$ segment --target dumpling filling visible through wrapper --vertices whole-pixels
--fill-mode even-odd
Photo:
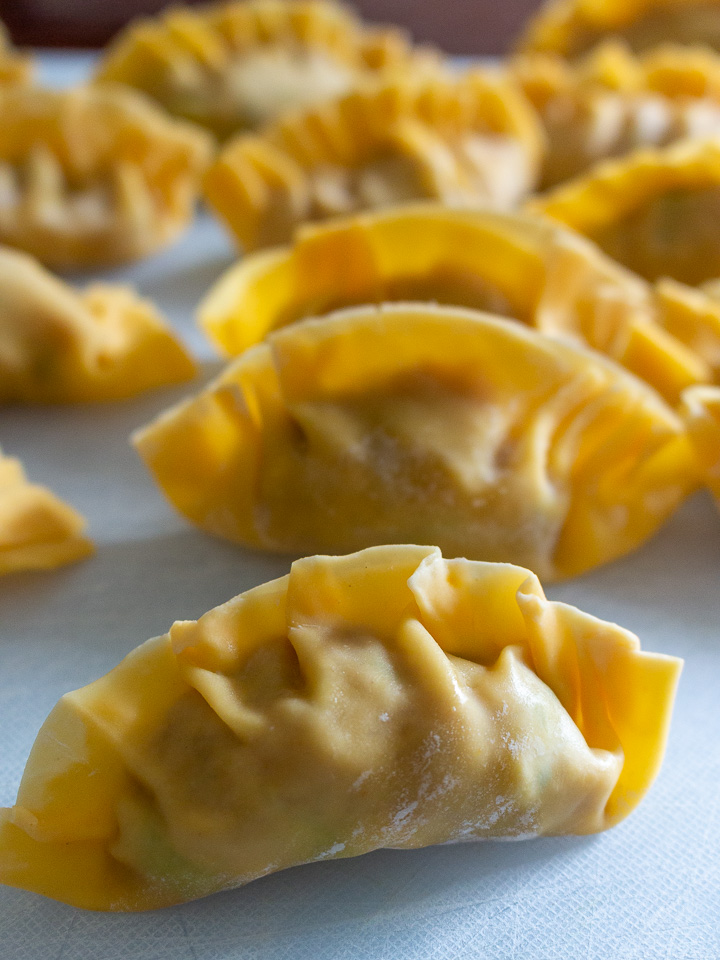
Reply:
[[[237,886],[289,866],[387,848],[415,848],[445,842],[599,832],[619,822],[636,806],[659,770],[681,661],[640,651],[636,636],[563,604],[548,602],[534,573],[509,565],[443,559],[436,547],[384,546],[343,557],[313,557],[295,562],[288,576],[251,590],[192,622],[175,623],[168,635],[146,642],[101,680],[64,697],[49,716],[33,748],[14,808],[0,811],[0,880],[93,910],[144,910],[169,905]]]

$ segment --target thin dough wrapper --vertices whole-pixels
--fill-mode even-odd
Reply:
[[[577,575],[632,550],[657,529],[695,483],[693,455],[681,421],[653,390],[598,354],[544,337],[517,324],[476,312],[422,305],[389,305],[380,309],[360,308],[289,326],[242,356],[198,396],[169,411],[134,437],[140,453],[172,503],[202,529],[241,543],[283,552],[342,552],[381,543],[436,541],[447,554],[522,563],[547,579]]]
[[[93,552],[93,545],[84,535],[85,522],[82,516],[47,489],[28,482],[19,461],[4,455],[0,449],[0,575],[21,571],[50,569],[80,560]]]
[[[0,879],[88,909],[148,910],[196,898],[297,864],[365,853],[382,847],[413,848],[445,842],[599,832],[621,821],[639,803],[661,765],[681,660],[640,651],[636,636],[565,605],[546,601],[536,576],[519,567],[443,559],[436,547],[390,546],[345,557],[313,557],[295,562],[289,576],[249,591],[193,622],[176,623],[168,635],[145,643],[102,679],[63,698],[43,726],[32,751],[15,807],[0,812]]]
[[[453,206],[474,207],[484,202],[499,208],[512,208],[534,187],[542,151],[542,132],[535,112],[515,85],[488,72],[472,71],[459,78],[414,76],[381,85],[369,86],[314,110],[287,116],[257,136],[237,137],[223,150],[205,177],[205,196],[245,249],[255,249],[289,241],[299,223],[420,199],[436,199]]]
[[[211,145],[206,133],[168,117],[148,99],[130,89],[108,85],[59,91],[24,88],[0,89],[0,241],[32,253],[45,263],[57,267],[86,267],[120,263],[144,257],[167,245],[187,226],[193,214],[201,174],[209,161]]]
[[[666,146],[686,137],[697,138],[720,134],[720,57],[707,49],[668,45],[636,58],[625,45],[608,41],[574,67],[558,57],[539,54],[520,57],[511,63],[510,71],[540,114],[547,137],[548,148],[543,167],[542,187],[551,187],[583,172],[600,160],[626,155],[636,148]]]
[[[611,257],[647,279],[654,280],[667,276],[693,286],[720,274],[720,137],[709,140],[685,140],[667,148],[639,150],[621,159],[598,164],[584,175],[528,203],[530,212],[542,213],[571,227],[595,242]]]
[[[119,400],[160,385],[189,380],[195,373],[194,362],[150,303],[139,298],[131,289],[97,284],[79,294],[48,272],[26,254],[0,247],[0,402],[66,403]]]
[[[434,64],[434,58],[427,52],[416,53],[398,28],[366,28],[347,7],[324,0],[245,0],[192,8],[175,6],[156,19],[133,22],[112,44],[98,70],[97,80],[124,83],[142,90],[162,104],[170,113],[199,123],[223,138],[241,130],[254,129],[273,120],[286,110],[306,108],[344,94],[365,79],[388,72]]]
[[[610,37],[623,39],[633,50],[649,50],[663,43],[698,44],[720,50],[720,2],[716,0],[546,0],[545,4],[527,27],[520,43],[520,49],[556,53],[565,57],[574,57],[587,51],[606,38]]]
[[[683,396],[682,413],[687,423],[690,434],[694,443],[702,475],[720,507],[720,388],[712,386],[698,386],[687,390]]]
[[[649,382],[674,404],[687,386],[712,379],[719,341],[698,334],[718,307],[700,292],[687,301],[687,288],[682,288],[680,305],[676,289],[659,293],[603,255],[596,247],[571,231],[535,216],[477,211],[453,211],[430,204],[371,212],[302,229],[292,247],[258,253],[242,260],[219,280],[199,308],[199,319],[206,333],[228,354],[236,355],[277,329],[298,320],[356,304],[395,301],[425,301],[484,310],[517,319],[539,331],[580,341],[606,354]],[[711,345],[712,366],[702,349]],[[666,315],[669,310],[675,318],[670,331]]]
[[[25,85],[31,83],[34,72],[34,64],[32,59],[29,55],[18,52],[13,48],[4,25],[0,20],[0,89],[5,85]]]

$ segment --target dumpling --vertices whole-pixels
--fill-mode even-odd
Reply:
[[[31,82],[34,72],[34,64],[32,59],[29,55],[20,53],[13,48],[3,23],[0,20],[0,89],[5,85],[24,85]]]
[[[170,243],[190,223],[198,193],[200,177],[210,158],[210,142],[205,132],[171,119],[147,99],[130,89],[110,85],[58,91],[19,87],[0,88],[0,241],[29,251],[48,265],[65,268],[108,265],[145,257]]]
[[[614,259],[651,281],[666,276],[693,285],[720,275],[720,141],[719,137],[708,140],[685,140],[666,148],[639,150],[619,159],[598,164],[585,174],[527,203],[531,212],[544,214],[571,227],[592,240]]]
[[[661,767],[681,660],[641,651],[635,635],[566,605],[547,601],[535,574],[516,566],[443,559],[437,547],[381,546],[346,557],[312,557],[294,562],[289,576],[250,590],[192,622],[176,622],[167,635],[144,643],[104,678],[61,699],[37,736],[14,807],[0,811],[0,880],[85,908],[120,911],[158,908],[228,889],[296,864],[362,854],[380,848],[415,848],[437,843],[599,832],[618,823],[637,806]]]
[[[685,386],[713,379],[717,348],[707,357],[696,349],[719,340],[697,334],[717,311],[717,304],[694,290],[689,304],[685,289],[659,292],[611,261],[582,237],[550,221],[525,214],[449,210],[438,205],[425,204],[374,211],[303,228],[290,248],[259,252],[240,261],[217,282],[199,308],[199,320],[206,333],[224,351],[233,356],[289,323],[350,305],[399,301],[422,301],[470,307],[514,318],[543,332],[577,340],[607,354],[649,382],[674,404]],[[666,309],[674,316],[672,332],[666,320]]]
[[[4,455],[0,449],[0,575],[19,571],[51,569],[84,558],[93,552],[93,546],[83,533],[85,522],[82,516],[47,489],[28,482],[19,461]]]
[[[565,57],[574,57],[586,51],[607,37],[622,38],[633,50],[646,50],[668,42],[683,44],[701,44],[720,51],[720,2],[716,0],[548,0],[528,25],[520,43],[521,49],[558,53]]]
[[[688,389],[683,396],[682,413],[687,423],[694,445],[703,479],[711,490],[720,506],[720,388],[713,386],[699,386]]]
[[[542,187],[549,187],[575,176],[602,159],[624,155],[639,147],[668,145],[685,137],[704,137],[720,134],[720,56],[706,49],[668,45],[636,58],[624,44],[606,42],[580,63],[572,65],[556,56],[537,54],[520,57],[512,62],[510,71],[541,115],[549,146],[543,167]]]
[[[250,546],[282,552],[342,552],[381,543],[435,541],[446,554],[525,564],[547,580],[576,575],[631,551],[654,532],[696,483],[693,455],[681,421],[656,392],[599,354],[545,337],[520,325],[473,311],[427,305],[362,307],[287,327],[245,353],[199,395],[166,412],[135,436],[136,446],[170,501],[189,519],[207,531]]]
[[[194,362],[150,303],[141,299],[129,288],[95,284],[80,294],[45,270],[27,254],[0,247],[0,402],[68,403],[123,399],[153,387],[190,379],[195,373]]]
[[[97,80],[123,83],[143,90],[173,114],[201,124],[223,138],[241,130],[255,129],[289,109],[305,108],[346,93],[364,79],[435,60],[428,52],[415,52],[399,28],[366,28],[346,6],[324,0],[238,0],[192,8],[180,6],[166,10],[158,19],[134,21],[115,40],[98,68]]]
[[[384,84],[369,86],[315,109],[286,116],[257,136],[238,137],[225,147],[205,177],[205,195],[246,250],[290,241],[298,223],[424,198],[466,208],[485,202],[500,208],[511,208],[534,187],[542,151],[542,135],[536,113],[514,84],[488,72],[473,71],[459,77],[414,75]]]

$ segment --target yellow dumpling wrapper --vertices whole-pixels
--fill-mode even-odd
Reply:
[[[29,483],[18,460],[4,455],[0,449],[0,575],[21,571],[50,569],[82,559],[93,552],[92,543],[84,536],[85,520],[80,514],[44,487]]]
[[[663,147],[687,137],[696,138],[720,135],[720,56],[707,49],[666,45],[640,57],[635,55],[622,43],[607,41],[580,62],[571,64],[555,55],[545,54],[524,55],[511,62],[509,70],[540,114],[547,139],[547,151],[543,167],[541,186],[547,188],[576,176],[603,159],[622,156],[642,147]]]
[[[716,0],[547,0],[525,29],[519,45],[521,49],[556,53],[565,57],[574,57],[583,53],[608,37],[623,39],[633,50],[647,50],[664,43],[697,44],[720,50],[720,2]]]
[[[683,403],[681,411],[687,423],[690,434],[694,443],[702,476],[720,505],[720,388],[713,386],[698,386],[687,390],[683,396]]]
[[[0,88],[5,85],[28,84],[32,81],[35,70],[33,59],[30,55],[18,52],[13,47],[4,25],[0,20]]]
[[[144,643],[104,678],[62,698],[44,724],[33,747],[14,808],[0,810],[0,880],[86,908],[118,911],[152,909],[207,895],[294,865],[361,854],[380,848],[415,848],[446,842],[596,833],[614,825],[636,808],[661,766],[681,660],[641,651],[635,635],[564,604],[547,601],[535,574],[516,566],[443,559],[437,547],[381,546],[348,557],[312,557],[295,562],[288,576],[248,591],[193,622],[176,622],[167,635]]]
[[[210,160],[211,142],[206,132],[171,118],[138,91],[110,84],[59,91],[27,87],[0,88],[0,242],[26,250],[48,265],[67,268],[109,265],[143,258],[169,244],[189,225],[197,199],[201,175]]]
[[[96,80],[123,83],[144,91],[174,115],[199,123],[223,138],[241,130],[254,129],[273,120],[287,110],[305,108],[346,93],[365,79],[435,62],[429,51],[415,51],[401,29],[366,27],[347,6],[326,0],[238,0],[194,7],[174,6],[155,19],[134,20],[112,43],[98,67]]]
[[[200,528],[240,543],[281,552],[343,552],[380,543],[436,541],[445,554],[524,564],[546,579],[573,576],[629,552],[654,532],[696,483],[693,454],[681,421],[653,390],[599,354],[543,336],[516,323],[476,312],[428,305],[386,305],[382,308],[364,307],[288,326],[242,356],[200,394],[168,411],[134,436],[136,446],[170,501]]]
[[[373,211],[301,229],[292,247],[260,252],[245,258],[221,277],[198,308],[201,327],[226,354],[236,355],[289,323],[350,305],[394,301],[425,301],[484,310],[516,319],[540,331],[584,343],[608,355],[650,383],[674,404],[687,386],[712,379],[714,368],[697,348],[707,343],[697,335],[697,328],[708,325],[707,314],[717,313],[717,303],[697,292],[689,305],[683,299],[684,323],[675,322],[672,333],[666,320],[670,300],[602,254],[600,250],[579,235],[544,218],[523,214],[451,210],[432,203]]]
[[[366,86],[315,109],[287,115],[255,136],[238,136],[224,148],[205,176],[205,197],[246,250],[288,242],[299,224],[420,199],[434,199],[453,206],[472,207],[484,202],[501,209],[514,207],[535,186],[543,147],[542,132],[535,112],[515,84],[491,71],[474,70],[458,77],[413,71],[395,80]]]
[[[692,286],[720,275],[720,141],[719,137],[707,140],[684,140],[666,148],[638,150],[624,157],[598,164],[586,173],[529,202],[528,210],[544,214],[571,227],[595,242],[612,258],[651,281],[667,276]]]
[[[29,255],[0,246],[0,402],[61,403],[92,402],[127,398],[147,389],[191,379],[196,371],[194,362],[163,319],[149,302],[141,299],[129,288],[97,284],[79,293],[47,271]]]

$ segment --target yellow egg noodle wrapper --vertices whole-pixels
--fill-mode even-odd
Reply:
[[[665,45],[642,56],[635,56],[624,43],[607,40],[581,61],[571,64],[554,54],[529,54],[515,58],[507,68],[542,118],[548,146],[543,168],[541,187],[548,188],[582,173],[600,160],[622,156],[640,147],[666,146],[687,137],[696,139],[720,134],[720,55],[705,48]]]
[[[641,149],[619,159],[602,162],[584,174],[527,203],[529,212],[544,214],[576,230],[598,244],[609,256],[652,282],[665,276],[693,286],[720,275],[720,137],[704,140],[683,140],[667,148]]]
[[[684,393],[681,412],[687,423],[690,435],[694,443],[700,469],[706,483],[720,506],[720,388],[713,386],[698,386],[689,389]]]
[[[127,84],[146,92],[173,114],[203,125],[223,139],[241,130],[255,129],[290,109],[308,108],[346,93],[366,79],[409,69],[432,68],[437,60],[428,50],[415,51],[402,30],[394,27],[375,28],[364,25],[348,6],[323,0],[245,0],[237,2],[167,8],[158,18],[133,21],[112,43],[100,63],[95,79]]]
[[[176,622],[168,634],[141,645],[104,678],[61,699],[44,724],[33,747],[14,807],[0,811],[0,880],[85,908],[118,911],[154,909],[228,889],[290,866],[389,848],[405,849],[458,841],[594,833],[615,825],[633,810],[654,780],[662,760],[681,660],[641,651],[635,635],[566,605],[547,601],[533,572],[510,565],[444,559],[435,547],[382,546],[344,557],[311,557],[295,562],[288,576],[250,590],[192,622]]]
[[[26,250],[48,265],[62,268],[105,266],[140,259],[166,246],[183,231],[193,216],[201,175],[210,159],[211,143],[207,133],[171,118],[141,94],[126,87],[108,85],[59,91],[25,87],[0,88],[0,241]]]
[[[0,402],[53,403],[97,402],[124,399],[151,388],[192,379],[196,371],[194,362],[163,319],[149,302],[141,299],[129,288],[102,284],[93,285],[83,292],[77,292],[47,271],[29,255],[0,246]]]
[[[539,331],[579,341],[610,356],[655,387],[670,403],[676,403],[683,389],[695,383],[711,381],[720,365],[720,300],[668,280],[652,287],[603,255],[599,249],[579,235],[542,217],[485,210],[459,211],[428,203],[368,212],[302,228],[291,247],[259,252],[241,260],[217,281],[199,307],[198,316],[203,330],[224,353],[235,356],[277,329],[298,320],[356,304],[395,301],[425,301],[484,310],[517,319]]]
[[[490,71],[473,70],[458,77],[412,72],[401,79],[365,87],[313,110],[288,114],[256,136],[238,136],[223,149],[205,176],[205,197],[243,247],[248,250],[291,241],[295,228],[301,223],[419,199],[435,199],[454,206],[473,207],[484,202],[503,209],[515,206],[535,185],[544,146],[538,116],[514,83]]]
[[[25,53],[21,53],[14,49],[11,43],[4,24],[0,20],[0,89],[5,85],[27,85],[33,80],[35,65],[32,57]]]
[[[44,487],[28,483],[19,460],[4,455],[0,449],[0,575],[22,571],[47,570],[82,559],[93,552],[92,543],[84,536],[85,520],[81,515]]]
[[[655,391],[598,353],[542,335],[519,324],[470,310],[417,304],[357,308],[285,327],[242,355],[197,396],[177,405],[134,436],[136,446],[171,503],[201,529],[246,545],[281,552],[344,552],[380,543],[436,542],[447,555],[521,563],[548,580],[576,575],[629,552],[651,535],[697,483],[694,455],[681,420]]]
[[[565,57],[577,57],[608,37],[621,38],[633,49],[639,51],[651,49],[663,43],[698,44],[720,51],[720,2],[716,0],[547,0],[525,29],[518,48],[524,51],[538,51],[555,53]]]

